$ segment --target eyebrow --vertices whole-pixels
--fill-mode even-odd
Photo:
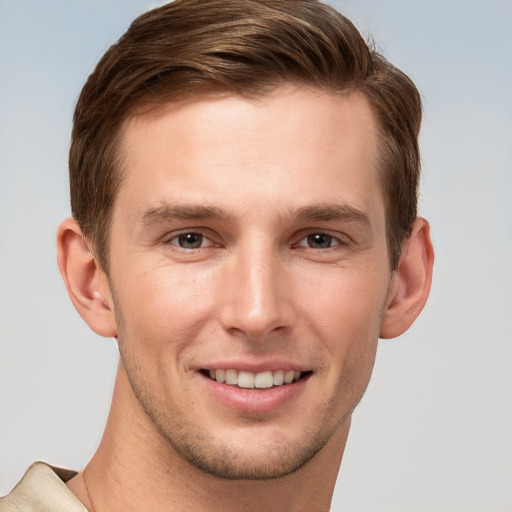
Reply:
[[[316,205],[299,208],[294,214],[294,215],[299,222],[324,221],[334,221],[353,222],[362,224],[367,227],[371,226],[370,220],[368,214],[354,207],[347,204],[339,204],[335,205],[328,204],[324,205]]]
[[[198,220],[211,220],[228,221],[232,217],[219,208],[214,206],[196,205],[179,205],[167,203],[147,210],[139,216],[139,224],[146,227],[160,222],[164,222],[173,219]]]
[[[185,204],[172,204],[166,203],[147,210],[139,216],[139,224],[144,227],[148,227],[155,224],[168,221],[173,219],[229,221],[234,217],[217,206]],[[352,222],[361,224],[368,229],[371,225],[369,217],[366,213],[354,207],[347,204],[321,204],[302,207],[295,210],[291,210],[289,215],[283,216],[294,219],[300,223],[330,221]]]

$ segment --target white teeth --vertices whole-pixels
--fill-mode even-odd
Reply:
[[[238,383],[238,378],[237,373],[235,370],[229,369],[230,370],[226,370],[225,381],[227,384],[232,385],[237,385]]]
[[[284,374],[284,382],[285,384],[289,384],[293,382],[295,372],[292,370],[288,371]]]
[[[263,372],[256,374],[254,382],[255,387],[258,388],[269,388],[273,386],[273,376],[271,371],[265,371],[267,372]]]
[[[300,379],[301,372],[292,370],[277,370],[273,371],[267,370],[256,374],[248,371],[242,371],[238,372],[233,369],[219,369],[215,370],[209,370],[210,377],[218,382],[242,388],[251,389],[255,388],[262,389],[267,389],[276,386],[280,386],[284,384],[290,384]]]
[[[238,375],[238,386],[242,388],[254,388],[254,382],[255,378],[253,373],[244,371],[240,371]]]
[[[284,382],[284,372],[283,370],[279,370],[275,372],[274,371],[273,380],[273,384],[276,385],[282,385]]]

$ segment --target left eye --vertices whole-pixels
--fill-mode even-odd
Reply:
[[[298,245],[304,247],[308,247],[316,249],[326,249],[340,244],[340,241],[331,235],[324,233],[313,233],[310,234],[300,241]]]
[[[176,245],[184,249],[195,249],[203,247],[208,243],[208,239],[199,233],[191,232],[187,232],[178,235],[172,238],[170,242],[174,245]]]

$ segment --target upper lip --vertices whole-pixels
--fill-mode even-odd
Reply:
[[[311,367],[306,366],[302,364],[283,359],[274,358],[270,359],[251,360],[247,359],[235,359],[217,360],[205,363],[199,366],[193,368],[198,371],[202,370],[233,369],[240,371],[246,371],[254,373],[257,373],[270,370],[272,371],[281,370],[291,370],[303,372],[312,371]]]

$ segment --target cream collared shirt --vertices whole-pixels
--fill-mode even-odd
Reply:
[[[41,462],[35,462],[27,471],[22,479],[11,492],[10,494],[0,499],[0,512],[88,512],[84,506],[66,486],[64,482],[73,477],[76,473],[69,470],[53,467]]]

